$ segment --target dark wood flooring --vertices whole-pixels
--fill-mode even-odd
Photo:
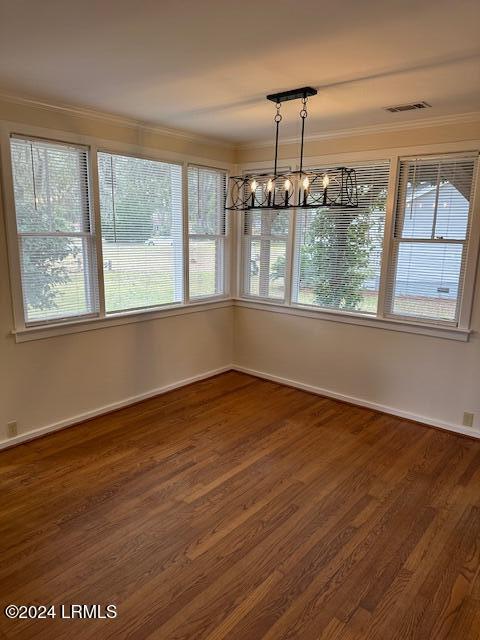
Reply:
[[[364,638],[379,640],[471,640],[480,638],[480,442],[237,373],[229,372],[0,453],[1,491],[0,637],[10,639],[114,639],[347,640]],[[7,620],[3,614],[4,605],[11,604],[116,604],[119,617],[110,620]]]

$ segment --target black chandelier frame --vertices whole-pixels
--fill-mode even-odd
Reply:
[[[229,178],[229,186],[227,194],[227,210],[242,211],[261,209],[317,208],[321,207],[358,208],[358,193],[355,169],[342,166],[327,170],[303,169],[305,121],[308,115],[306,106],[309,97],[317,94],[317,90],[311,87],[303,87],[283,92],[268,95],[266,99],[275,102],[277,111],[274,118],[275,126],[275,148],[274,169],[272,173],[253,173]],[[280,110],[283,101],[302,99],[302,108],[300,112],[301,124],[300,162],[298,170],[278,172],[278,153],[279,127],[282,117]]]

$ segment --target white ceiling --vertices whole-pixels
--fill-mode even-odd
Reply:
[[[268,138],[272,132],[273,104],[265,102],[264,94],[305,85],[317,86],[319,94],[309,102],[308,134],[461,113],[480,111],[480,2],[476,0],[338,0],[128,0],[0,0],[0,92],[57,103],[85,107],[238,142]],[[384,106],[425,100],[434,108],[410,113],[389,114],[381,110]],[[297,134],[299,102],[285,104],[284,136]]]

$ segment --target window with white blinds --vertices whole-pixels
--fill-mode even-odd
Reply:
[[[351,165],[356,168],[359,208],[330,208],[298,209],[296,220],[292,301],[298,304],[330,309],[361,312],[371,314],[377,314],[385,220],[385,211],[389,173],[389,162],[376,162],[371,164]],[[327,166],[323,172],[330,173]]]
[[[182,165],[102,152],[98,154],[98,163],[104,275],[105,305],[107,313],[149,308],[183,301],[183,235],[182,212]]]
[[[189,290],[191,299],[223,295],[225,291],[225,254],[226,220],[225,202],[226,190],[226,172],[205,167],[190,165],[188,169],[188,223],[189,245]]]
[[[85,147],[13,136],[11,140],[11,156],[24,312],[26,325],[57,321],[96,314],[98,309],[98,300],[95,273],[94,247],[89,202],[88,152]]]
[[[242,240],[243,246],[243,292],[245,296],[281,300],[285,299],[287,245],[290,229],[290,212],[277,210],[251,210],[245,212],[244,223],[244,231]]]
[[[225,171],[193,164],[165,162],[101,151],[90,158],[88,146],[10,134],[12,184],[6,184],[7,215],[16,213],[12,226],[8,225],[13,266],[12,289],[17,317],[25,314],[16,332],[45,333],[45,326],[123,314],[134,317],[136,312],[208,300],[227,294],[228,235],[225,202],[227,176]],[[359,208],[323,208],[280,210],[249,210],[244,213],[238,248],[241,255],[240,296],[259,302],[263,300],[296,307],[295,313],[311,313],[313,309],[343,313],[342,320],[386,326],[417,325],[417,331],[433,331],[454,337],[467,333],[474,283],[478,225],[473,224],[473,195],[478,152],[402,158],[392,154],[399,175],[390,176],[390,160],[347,163],[356,169]],[[395,201],[391,192],[386,212],[387,192],[395,180]],[[91,202],[101,205],[94,218]],[[102,248],[102,264],[98,263],[96,249]],[[90,183],[90,169],[99,176]]]
[[[474,157],[445,156],[440,158],[418,158],[401,160],[394,226],[392,257],[387,286],[387,298],[388,312],[391,316],[457,325],[465,271],[466,252],[470,231],[471,199],[476,162]]]

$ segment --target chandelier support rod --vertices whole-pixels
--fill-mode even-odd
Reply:
[[[278,159],[278,149],[279,129],[279,123],[277,120],[276,125],[275,148],[274,172],[275,177],[277,173]]]
[[[299,169],[301,174],[303,171],[303,167],[304,145],[304,141],[305,121],[308,114],[307,113],[306,105],[307,101],[307,96],[304,96],[302,99],[303,106],[300,112],[300,117],[302,122],[301,129],[301,135],[300,158],[300,164]]]
[[[275,115],[274,120],[276,124],[275,147],[274,170],[274,176],[276,177],[277,173],[278,163],[278,152],[279,130],[279,126],[282,119],[282,116],[280,112],[281,102],[277,100],[276,106],[277,112]]]
[[[304,135],[305,123],[305,119],[306,118],[302,117],[301,136],[300,158],[300,166],[299,168],[301,173],[303,170],[303,165],[304,145]]]

